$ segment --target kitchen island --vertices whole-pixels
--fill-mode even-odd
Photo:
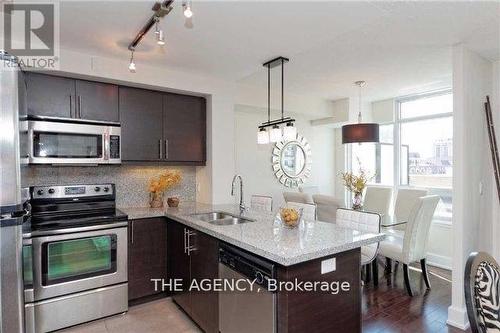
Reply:
[[[240,214],[238,205],[208,205],[196,203],[183,203],[177,208],[152,209],[148,208],[121,208],[132,220],[156,217],[166,217],[168,236],[168,278],[181,278],[185,280],[200,278],[217,278],[218,252],[219,244],[223,243],[228,244],[275,263],[277,268],[277,280],[283,283],[312,282],[321,282],[329,285],[348,286],[347,290],[332,290],[300,291],[280,290],[276,292],[276,327],[278,332],[361,332],[361,324],[360,247],[381,241],[386,237],[382,234],[373,234],[342,228],[330,223],[315,221],[304,221],[295,229],[284,228],[275,218],[276,213],[268,213],[249,210],[241,215],[253,221],[234,225],[215,225],[201,220],[195,215],[210,212],[226,212],[236,215]],[[198,293],[176,295],[172,297],[198,325],[208,332],[218,332],[217,294],[213,293]],[[186,235],[193,235],[193,241],[189,243],[186,251]]]

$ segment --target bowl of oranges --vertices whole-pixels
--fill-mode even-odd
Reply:
[[[289,228],[293,228],[297,227],[301,219],[302,215],[302,209],[299,209],[287,207],[282,207],[280,210],[279,217],[283,225]]]

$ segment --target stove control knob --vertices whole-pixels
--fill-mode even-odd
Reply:
[[[94,188],[95,192],[99,192],[101,188],[100,187],[96,187]]]
[[[55,193],[55,190],[52,188],[51,187],[48,191],[49,194],[51,194]]]
[[[44,194],[44,190],[43,189],[39,189],[37,192],[38,195],[43,195]]]
[[[104,192],[108,192],[109,191],[109,187],[104,187],[103,191],[104,189]]]

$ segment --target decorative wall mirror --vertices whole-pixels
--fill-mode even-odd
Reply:
[[[278,141],[273,149],[272,156],[273,169],[276,177],[285,186],[294,188],[303,184],[310,175],[311,169],[311,149],[309,144],[303,136],[297,134],[295,139],[287,141]]]

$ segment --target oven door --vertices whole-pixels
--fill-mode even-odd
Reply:
[[[106,152],[107,136],[108,126],[101,125],[38,121],[28,121],[29,148],[29,163],[40,164],[91,164],[106,163]]]
[[[34,301],[102,287],[120,283],[127,282],[127,227],[121,227],[108,229],[38,237],[32,237],[33,271],[33,282]]]

